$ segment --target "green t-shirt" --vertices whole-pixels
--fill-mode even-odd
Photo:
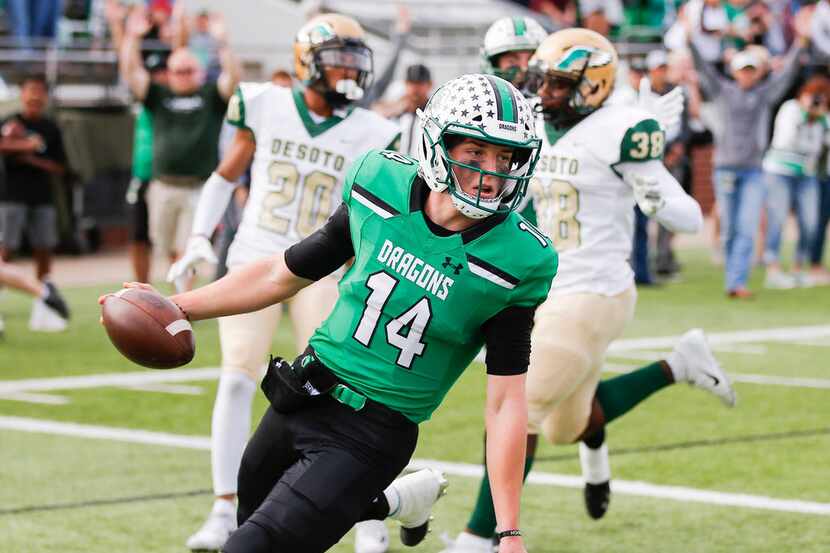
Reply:
[[[407,416],[416,423],[427,420],[465,368],[471,363],[485,341],[481,325],[508,306],[534,307],[546,299],[557,265],[557,255],[550,241],[518,214],[494,215],[466,231],[441,237],[429,229],[416,194],[422,187],[413,186],[417,172],[417,162],[393,151],[371,151],[355,161],[344,183],[344,201],[349,210],[350,233],[355,255],[354,262],[339,284],[339,300],[328,318],[309,341],[323,362],[354,390]]]
[[[162,175],[208,177],[218,164],[218,140],[227,104],[221,96],[215,83],[206,84],[191,95],[176,95],[167,87],[152,83],[143,104],[151,112],[154,135],[153,140],[153,176],[157,177]]]
[[[142,107],[135,119],[134,128],[132,170],[133,177],[143,181],[148,181],[152,178],[153,158],[153,132],[152,117],[146,108]]]

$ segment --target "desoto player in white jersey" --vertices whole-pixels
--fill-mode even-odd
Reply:
[[[585,484],[585,504],[591,518],[604,516],[610,499],[610,470],[604,427],[653,393],[675,382],[687,382],[717,395],[728,407],[735,404],[735,395],[728,379],[713,356],[700,329],[685,333],[667,358],[618,377],[599,382],[607,347],[620,336],[635,310],[636,290],[628,260],[632,243],[634,201],[647,214],[675,232],[699,232],[703,222],[698,202],[688,196],[662,164],[664,132],[653,113],[635,106],[603,105],[614,85],[618,55],[610,42],[599,34],[575,27],[547,36],[530,61],[528,88],[539,95],[543,117],[537,122],[543,141],[541,158],[530,186],[540,229],[552,239],[560,256],[559,270],[548,297],[536,312],[527,385],[529,424],[526,471],[530,471],[539,433],[553,444],[578,443]],[[489,487],[485,478],[469,524],[446,551],[456,553],[491,552],[495,521]]]
[[[208,239],[224,211],[236,181],[251,162],[251,191],[239,229],[227,255],[229,270],[283,251],[324,224],[339,204],[344,177],[353,160],[368,149],[389,147],[397,141],[398,127],[369,111],[352,106],[368,86],[372,71],[372,53],[364,41],[364,31],[354,19],[336,13],[314,17],[299,30],[294,43],[295,74],[301,86],[292,89],[267,83],[242,83],[229,104],[227,119],[238,128],[230,148],[215,172],[206,183],[194,219],[193,231],[183,258],[172,267],[167,279],[173,281],[188,273],[199,260],[216,261]],[[281,306],[275,305],[258,312],[218,319],[223,364],[212,419],[212,463],[214,492],[217,497],[210,515],[201,529],[188,539],[187,546],[194,550],[218,550],[236,526],[237,473],[250,428],[252,398],[281,315]],[[299,352],[313,332],[328,315],[337,298],[336,278],[326,277],[299,293],[287,304]]]

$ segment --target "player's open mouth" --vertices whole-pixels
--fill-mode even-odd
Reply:
[[[484,186],[475,188],[472,193],[474,195],[482,198],[489,199],[495,198],[498,193],[497,187],[486,185]]]

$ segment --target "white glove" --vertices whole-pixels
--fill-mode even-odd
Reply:
[[[211,243],[205,236],[199,235],[194,235],[188,239],[184,254],[174,263],[171,266],[167,275],[167,281],[174,283],[177,290],[183,290],[185,281],[195,273],[195,266],[200,262],[205,261],[212,264],[217,264],[218,260],[213,250]]]
[[[628,185],[632,187],[635,199],[642,212],[649,217],[654,216],[666,203],[658,185],[658,180],[654,177],[641,175],[631,169],[623,173],[623,179]]]
[[[649,79],[643,78],[640,82],[638,100],[638,105],[642,108],[652,112],[665,131],[679,124],[684,108],[684,95],[682,87],[677,86],[669,92],[663,95],[658,95],[652,91]]]

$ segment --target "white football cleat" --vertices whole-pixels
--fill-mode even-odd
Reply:
[[[217,500],[205,522],[199,530],[188,538],[185,546],[193,551],[219,551],[223,546],[232,532],[237,529],[236,512],[235,506],[232,502],[224,500]]]
[[[67,319],[63,317],[56,311],[47,305],[42,298],[34,300],[29,323],[30,330],[41,332],[61,332],[67,329]]]
[[[396,479],[384,493],[396,495],[398,500],[397,508],[388,515],[401,523],[400,537],[405,546],[414,546],[421,542],[427,534],[431,510],[433,506],[446,490],[448,482],[441,471],[430,468],[426,468]]]
[[[389,533],[387,528],[383,521],[377,520],[367,520],[355,524],[355,531],[356,529],[354,544],[355,553],[384,553],[388,550],[389,544]]]
[[[445,547],[440,553],[493,553],[495,550],[492,539],[482,537],[466,532],[461,532],[454,541],[446,535],[440,537],[444,541]]]
[[[672,352],[667,356],[666,361],[670,366],[676,382],[686,382],[712,393],[720,398],[726,406],[733,407],[736,403],[736,394],[727,376],[716,360],[701,329],[693,329],[683,334]]]

